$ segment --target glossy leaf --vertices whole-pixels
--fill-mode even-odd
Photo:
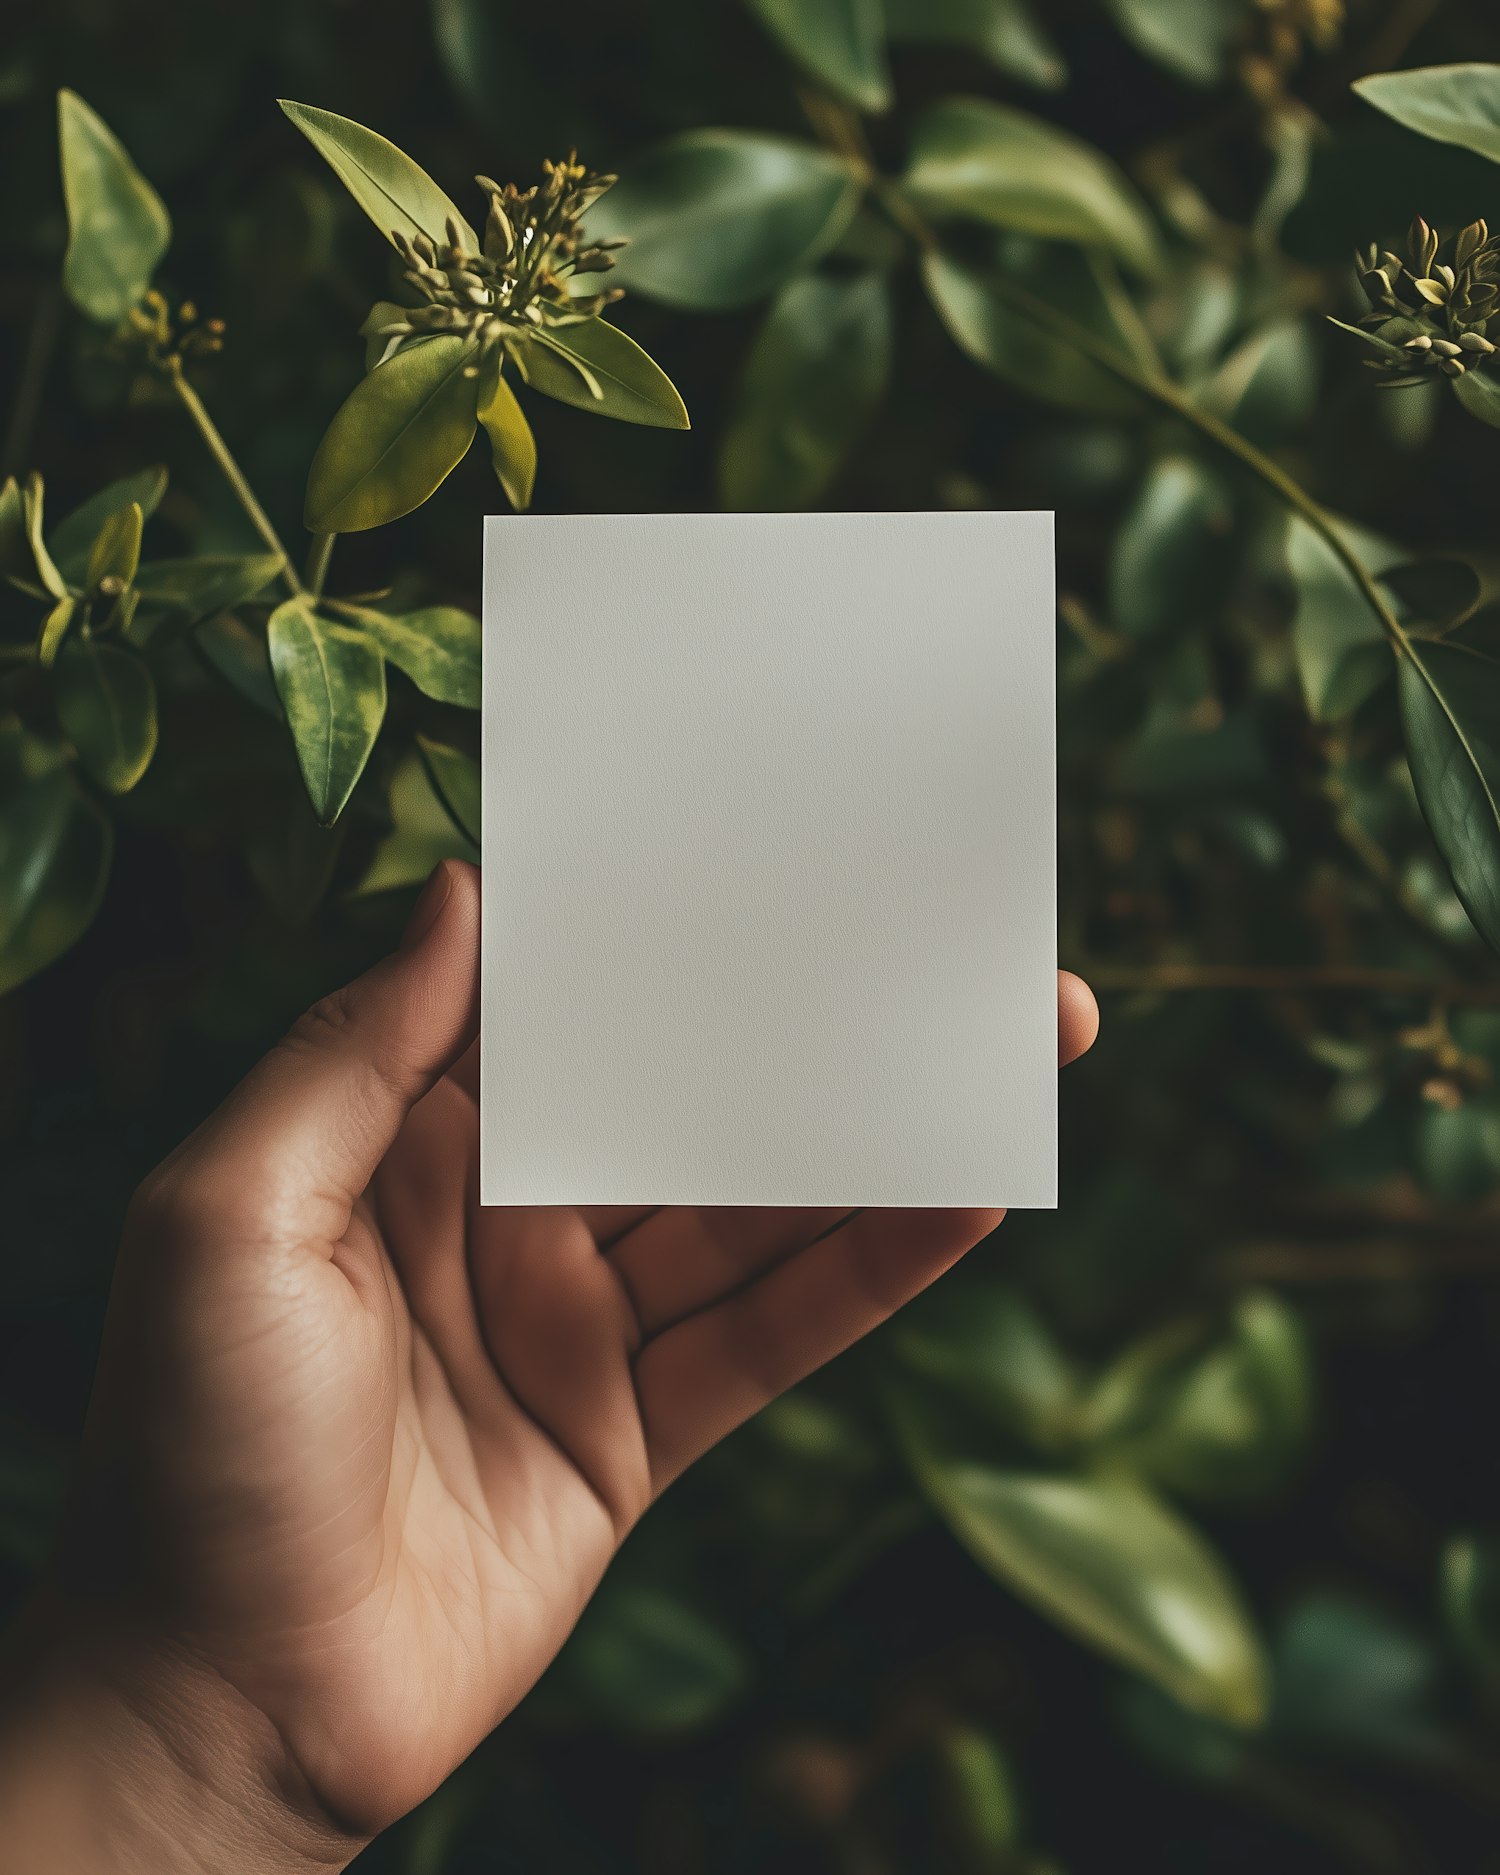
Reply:
[[[80,603],[69,596],[57,601],[45,616],[38,635],[36,650],[38,660],[44,668],[50,668],[54,663],[61,648],[80,616]]]
[[[46,743],[12,722],[0,724],[0,995],[39,972],[72,946],[92,922],[107,883],[113,842],[111,824],[77,785],[62,750]]]
[[[310,800],[321,824],[331,825],[343,809],[366,764],[385,714],[386,690],[383,658],[364,636],[323,618],[309,601],[299,598],[286,601],[271,615],[268,628],[270,663]]]
[[[85,583],[90,592],[97,592],[105,580],[116,581],[122,588],[134,582],[139,563],[143,523],[142,509],[132,501],[105,520],[91,549],[86,566]]]
[[[142,563],[137,574],[137,588],[146,607],[168,614],[175,626],[182,629],[260,596],[279,576],[282,564],[278,556],[268,553],[238,556],[207,555]],[[145,641],[156,635],[146,623],[139,623],[136,632]]]
[[[1500,64],[1466,63],[1376,74],[1357,80],[1352,88],[1369,103],[1405,127],[1433,140],[1461,147],[1500,163]]]
[[[891,1399],[898,1441],[918,1483],[957,1538],[986,1571],[1101,1652],[1144,1675],[1189,1707],[1241,1726],[1259,1723],[1266,1702],[1265,1670],[1260,1647],[1234,1584],[1207,1543],[1144,1488],[1123,1476],[1048,1474],[999,1469],[946,1442],[935,1418],[914,1393],[896,1392]]]
[[[120,795],[132,790],[144,775],[156,751],[158,735],[156,691],[150,670],[138,655],[83,630],[70,634],[55,660],[52,691],[61,728],[74,745],[85,773],[106,791]]]
[[[623,177],[590,212],[587,229],[593,238],[624,237],[630,240],[612,277],[623,287],[685,307],[706,311],[739,305],[766,294],[835,243],[853,219],[863,188],[845,161],[809,143],[755,132],[701,129],[668,140],[631,165]]]
[[[1036,20],[1028,0],[884,0],[890,39],[949,44],[969,48],[982,54],[998,69],[1039,89],[1054,90],[1066,83],[1067,69],[1062,56]]]
[[[1106,0],[1121,32],[1137,49],[1190,83],[1210,84],[1222,77],[1230,50],[1244,31],[1246,16],[1245,0]]]
[[[93,544],[106,521],[133,502],[140,510],[144,521],[156,513],[169,482],[166,469],[159,465],[116,480],[87,499],[52,530],[48,545],[63,576],[81,584]]]
[[[356,532],[379,526],[414,510],[427,500],[467,452],[477,424],[478,377],[466,375],[478,365],[476,349],[458,336],[439,336],[422,345],[403,350],[363,378],[334,417],[317,450],[309,473],[305,517],[309,531],[324,533]]]
[[[885,55],[882,0],[747,0],[751,9],[781,44],[812,76],[864,110],[881,111],[890,102],[890,77]]]
[[[508,500],[517,511],[525,511],[531,504],[537,465],[537,449],[534,435],[503,370],[506,355],[497,349],[492,359],[477,414],[491,445],[494,472]]]
[[[923,278],[930,300],[954,342],[980,364],[1028,394],[1067,409],[1109,416],[1136,415],[1142,407],[1138,393],[1054,335],[1045,321],[1018,310],[997,291],[997,272],[978,269],[942,253],[929,253],[922,262]],[[1087,275],[1087,262],[1075,256],[1077,272],[1059,269],[1050,284],[1055,292],[1062,285],[1076,300],[1067,310],[1116,345],[1123,360],[1130,362],[1130,338],[1114,325],[1106,303]]]
[[[1297,516],[1291,518],[1286,531],[1286,556],[1297,596],[1292,628],[1293,649],[1309,714],[1318,722],[1333,722],[1357,709],[1391,674],[1391,655],[1379,623],[1345,567],[1320,535]],[[1365,564],[1375,570],[1401,557],[1391,544],[1340,521],[1337,525]]]
[[[1121,173],[1091,145],[1029,114],[979,98],[952,98],[930,107],[915,123],[904,186],[923,208],[936,216],[960,216],[1042,237],[1105,248],[1142,273],[1155,274],[1160,262],[1158,239],[1143,203]]]
[[[330,609],[375,645],[389,662],[402,671],[423,693],[437,701],[475,710],[480,706],[481,622],[473,614],[453,606],[433,606],[395,615],[366,607],[334,604]]]
[[[747,361],[720,454],[720,488],[725,508],[768,511],[810,506],[817,501],[871,421],[888,383],[894,352],[893,312],[888,282],[881,273],[852,276],[809,275],[788,284],[775,301]]]
[[[446,223],[452,219],[468,252],[478,252],[479,237],[449,197],[418,164],[385,138],[350,119],[304,104],[280,99],[282,110],[326,161],[353,198],[388,241],[394,229],[408,239],[423,233],[436,244],[447,245]]]
[[[1398,659],[1400,709],[1408,759],[1419,802],[1435,842],[1448,867],[1458,896],[1478,932],[1493,949],[1500,950],[1500,733],[1500,664],[1451,641],[1418,644],[1416,656]]]
[[[653,427],[688,429],[688,414],[678,392],[661,368],[627,335],[603,319],[594,318],[550,329],[548,343],[530,339],[521,347],[519,363],[528,384],[541,393],[595,414]]]
[[[1131,637],[1144,637],[1168,630],[1201,627],[1218,602],[1229,577],[1232,511],[1223,480],[1195,457],[1168,454],[1152,465],[1114,536],[1109,560],[1108,585],[1110,616],[1119,630]]]
[[[481,843],[482,817],[481,769],[477,761],[460,751],[420,735],[416,739],[423,765],[435,792],[458,830],[476,849]]]
[[[70,299],[91,319],[113,325],[141,300],[171,239],[171,223],[165,207],[112,132],[79,96],[66,88],[58,93],[58,125],[63,188],[69,227],[69,242],[63,265],[63,283]]]

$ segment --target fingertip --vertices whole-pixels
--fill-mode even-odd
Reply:
[[[1093,992],[1082,979],[1066,971],[1059,971],[1058,979],[1059,1065],[1065,1065],[1087,1052],[1097,1038],[1099,1026],[1099,1010]]]

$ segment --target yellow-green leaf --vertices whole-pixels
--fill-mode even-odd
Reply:
[[[311,532],[332,533],[363,531],[396,519],[423,504],[461,460],[474,436],[479,389],[476,348],[457,336],[441,336],[397,354],[363,378],[334,417],[316,453],[309,475],[305,520]]]
[[[64,576],[80,583],[85,575],[89,551],[106,521],[133,501],[140,509],[144,522],[157,511],[169,481],[165,467],[157,465],[110,483],[85,500],[51,531],[49,546],[57,566]]]
[[[59,600],[66,596],[68,589],[47,548],[43,534],[44,512],[44,489],[41,475],[34,473],[27,478],[22,494],[27,544],[35,572],[47,592]]]
[[[676,388],[658,365],[627,335],[603,319],[593,318],[549,329],[547,342],[531,337],[519,343],[518,361],[528,384],[539,392],[593,413],[648,426],[685,430],[690,427],[687,411]]]
[[[480,702],[480,620],[472,614],[453,606],[433,606],[398,615],[335,602],[329,607],[368,639],[429,698],[459,707],[477,709]]]
[[[145,610],[136,630],[143,641],[153,640],[167,624],[180,631],[221,611],[240,605],[262,593],[283,569],[279,555],[266,553],[254,555],[208,555],[146,562],[138,568],[136,584]]]
[[[114,325],[141,299],[171,239],[171,223],[165,207],[112,132],[81,98],[66,88],[58,93],[58,124],[63,188],[69,227],[69,242],[63,265],[63,283],[70,298],[90,319]]]
[[[77,750],[81,765],[93,780],[110,793],[123,794],[139,783],[154,756],[158,737],[156,694],[151,672],[139,656],[115,644],[100,641],[87,629],[70,634],[55,661],[53,686],[59,724]]]
[[[54,663],[78,616],[79,603],[69,596],[55,602],[44,619],[37,640],[37,658],[44,668],[50,668]]]
[[[425,770],[436,794],[458,829],[477,848],[481,842],[482,814],[481,772],[479,763],[462,752],[420,735],[416,739]]]
[[[1117,168],[1090,144],[1031,115],[981,98],[947,98],[924,112],[914,128],[904,187],[928,213],[966,217],[1041,237],[1106,248],[1144,275],[1157,273],[1160,263],[1159,238],[1140,198]]]
[[[272,613],[267,630],[272,670],[310,800],[320,823],[331,825],[343,809],[368,760],[384,718],[386,703],[384,662],[379,651],[361,634],[323,618],[307,597],[288,599]]]
[[[95,593],[106,579],[119,581],[122,586],[129,586],[135,577],[139,563],[143,523],[142,509],[133,500],[104,521],[90,553],[86,570],[86,586]]]
[[[282,109],[334,171],[359,206],[389,241],[393,229],[408,239],[423,233],[436,244],[447,243],[446,224],[451,218],[467,251],[479,252],[478,236],[450,198],[417,163],[384,137],[350,119],[295,101],[279,100]]]
[[[490,364],[486,384],[478,406],[478,417],[490,440],[494,470],[508,500],[517,511],[525,511],[531,504],[537,464],[537,447],[529,424],[503,372],[505,354],[497,350]]]

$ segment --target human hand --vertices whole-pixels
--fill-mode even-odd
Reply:
[[[518,1702],[558,1650],[627,1530],[682,1469],[769,1400],[878,1324],[996,1226],[998,1211],[487,1209],[478,1206],[474,1083],[480,897],[473,869],[449,863],[428,884],[400,952],[311,1012],[141,1188],[126,1229],[86,1440],[80,1490],[16,1715],[28,1733],[26,1793],[0,1776],[0,1828],[72,1831],[73,1851],[36,1868],[272,1870],[341,1867],[364,1841],[426,1796]],[[1082,983],[1060,977],[1060,1058],[1069,1060],[1092,1042],[1097,1015]],[[143,1817],[115,1782],[169,1792]],[[82,1759],[90,1795],[78,1799],[57,1754]]]

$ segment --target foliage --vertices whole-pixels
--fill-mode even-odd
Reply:
[[[0,1258],[0,1542],[16,1595],[39,1560],[83,1400],[113,1231],[130,1185],[299,1006],[381,950],[435,860],[478,851],[478,514],[513,509],[1047,506],[1058,510],[1062,955],[1105,999],[1101,1050],[1066,1080],[1064,1210],[1021,1218],[869,1348],[768,1411],[667,1497],[530,1703],[368,1866],[441,1875],[485,1867],[1030,1871],[1130,1864],[1396,1872],[1475,1865],[1487,1854],[1500,1663],[1494,1489],[1476,1455],[1496,1414],[1495,1195],[1500,1185],[1500,693],[1492,516],[1500,39],[1485,8],[1328,0],[744,0],[581,0],[565,17],[466,0],[351,19],[279,0],[211,30],[163,0],[147,64],[141,25],[65,5],[3,66],[15,192],[0,305],[17,341],[0,528],[0,966],[7,1234]],[[537,605],[609,611],[608,568],[562,566]],[[575,141],[600,172],[570,154],[529,190],[491,182]]]

